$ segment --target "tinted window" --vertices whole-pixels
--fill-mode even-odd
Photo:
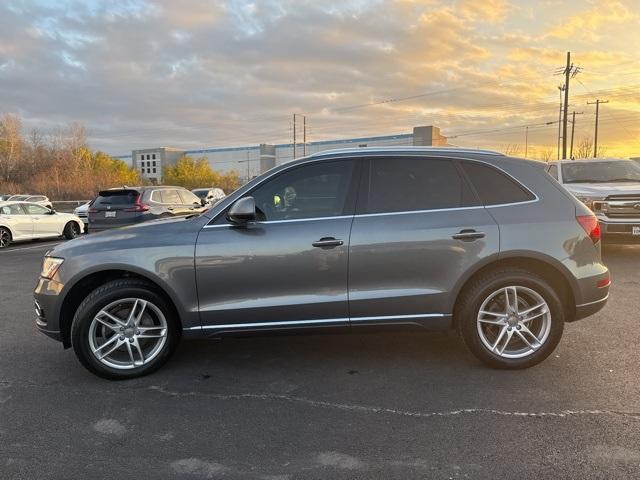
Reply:
[[[428,210],[470,206],[478,204],[465,181],[459,173],[453,161],[436,159],[416,158],[380,158],[371,160],[371,165],[369,177],[369,192],[365,210],[368,213],[377,213]]]
[[[550,165],[547,170],[550,175],[557,180],[558,180],[558,166],[555,164],[551,165]]]
[[[193,193],[202,199],[207,198],[208,194],[209,194],[209,190],[204,190],[200,189],[198,190],[194,190]]]
[[[39,205],[31,204],[26,204],[25,207],[28,214],[33,215],[42,215],[47,214],[51,211],[50,210],[46,208]]]
[[[190,192],[181,190],[179,194],[182,199],[182,203],[189,205],[196,204],[200,205],[200,200],[197,196]]]
[[[504,173],[492,166],[476,162],[462,162],[463,167],[484,204],[491,205],[514,203],[531,200],[535,198],[533,195],[510,177]]]
[[[92,205],[95,208],[106,206],[117,206],[134,204],[139,194],[137,191],[124,190],[126,191],[105,191],[101,192]]]
[[[340,161],[338,162],[324,162],[295,168],[282,174],[258,187],[251,194],[255,199],[260,219],[269,220],[295,219],[338,216],[343,214],[355,163],[351,161]]]
[[[10,205],[1,207],[0,209],[0,213],[4,215],[23,215],[24,213],[22,209],[19,205]]]
[[[180,204],[183,202],[182,201],[176,190],[163,190],[162,193],[163,203],[168,204]]]

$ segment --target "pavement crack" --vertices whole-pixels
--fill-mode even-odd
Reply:
[[[231,400],[258,400],[279,401],[306,405],[311,407],[326,408],[372,414],[386,414],[406,417],[425,418],[452,417],[479,414],[510,417],[548,418],[562,418],[584,416],[610,416],[623,417],[635,420],[640,420],[640,413],[610,410],[588,409],[552,411],[526,412],[481,408],[465,408],[442,411],[422,412],[363,405],[338,403],[282,394],[262,393],[221,394],[197,392],[181,392],[167,389],[161,386],[151,386],[149,389],[171,397],[190,397],[205,396],[209,398],[222,401]]]

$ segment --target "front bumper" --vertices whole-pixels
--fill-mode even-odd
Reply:
[[[59,322],[61,293],[63,285],[55,280],[50,280],[40,277],[34,291],[34,307],[36,318],[36,326],[38,330],[49,337],[59,341],[63,340]]]
[[[612,243],[616,242],[629,243],[640,243],[640,234],[634,234],[634,227],[637,227],[636,230],[640,230],[640,218],[626,219],[617,219],[613,220],[608,218],[597,215],[604,243]]]

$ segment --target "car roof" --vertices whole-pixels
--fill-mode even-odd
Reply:
[[[581,163],[599,163],[613,161],[632,161],[631,159],[619,158],[591,158],[587,159],[577,159],[575,160],[565,159],[547,162],[550,164],[573,164],[578,162]]]
[[[506,156],[502,153],[496,151],[454,147],[422,146],[382,146],[378,147],[355,147],[326,150],[312,154],[308,157],[313,158],[331,155],[356,154],[365,156],[378,154],[409,153],[413,154],[417,153],[434,154],[467,154],[478,155],[501,156]]]

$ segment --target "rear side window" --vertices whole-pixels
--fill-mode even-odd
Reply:
[[[509,176],[492,166],[476,162],[462,162],[463,168],[480,197],[485,205],[494,205],[523,202],[535,199],[532,194]]]
[[[366,201],[365,213],[382,213],[408,211],[430,210],[471,206],[479,204],[468,185],[458,171],[453,161],[441,159],[409,158],[377,158],[371,160],[369,179],[368,197]]]
[[[20,205],[14,204],[12,205],[4,206],[0,208],[0,214],[7,215],[23,215],[24,213]]]
[[[129,205],[134,204],[139,194],[137,191],[118,191],[110,192],[101,192],[92,205],[94,207],[107,206],[105,205],[114,206]]]

